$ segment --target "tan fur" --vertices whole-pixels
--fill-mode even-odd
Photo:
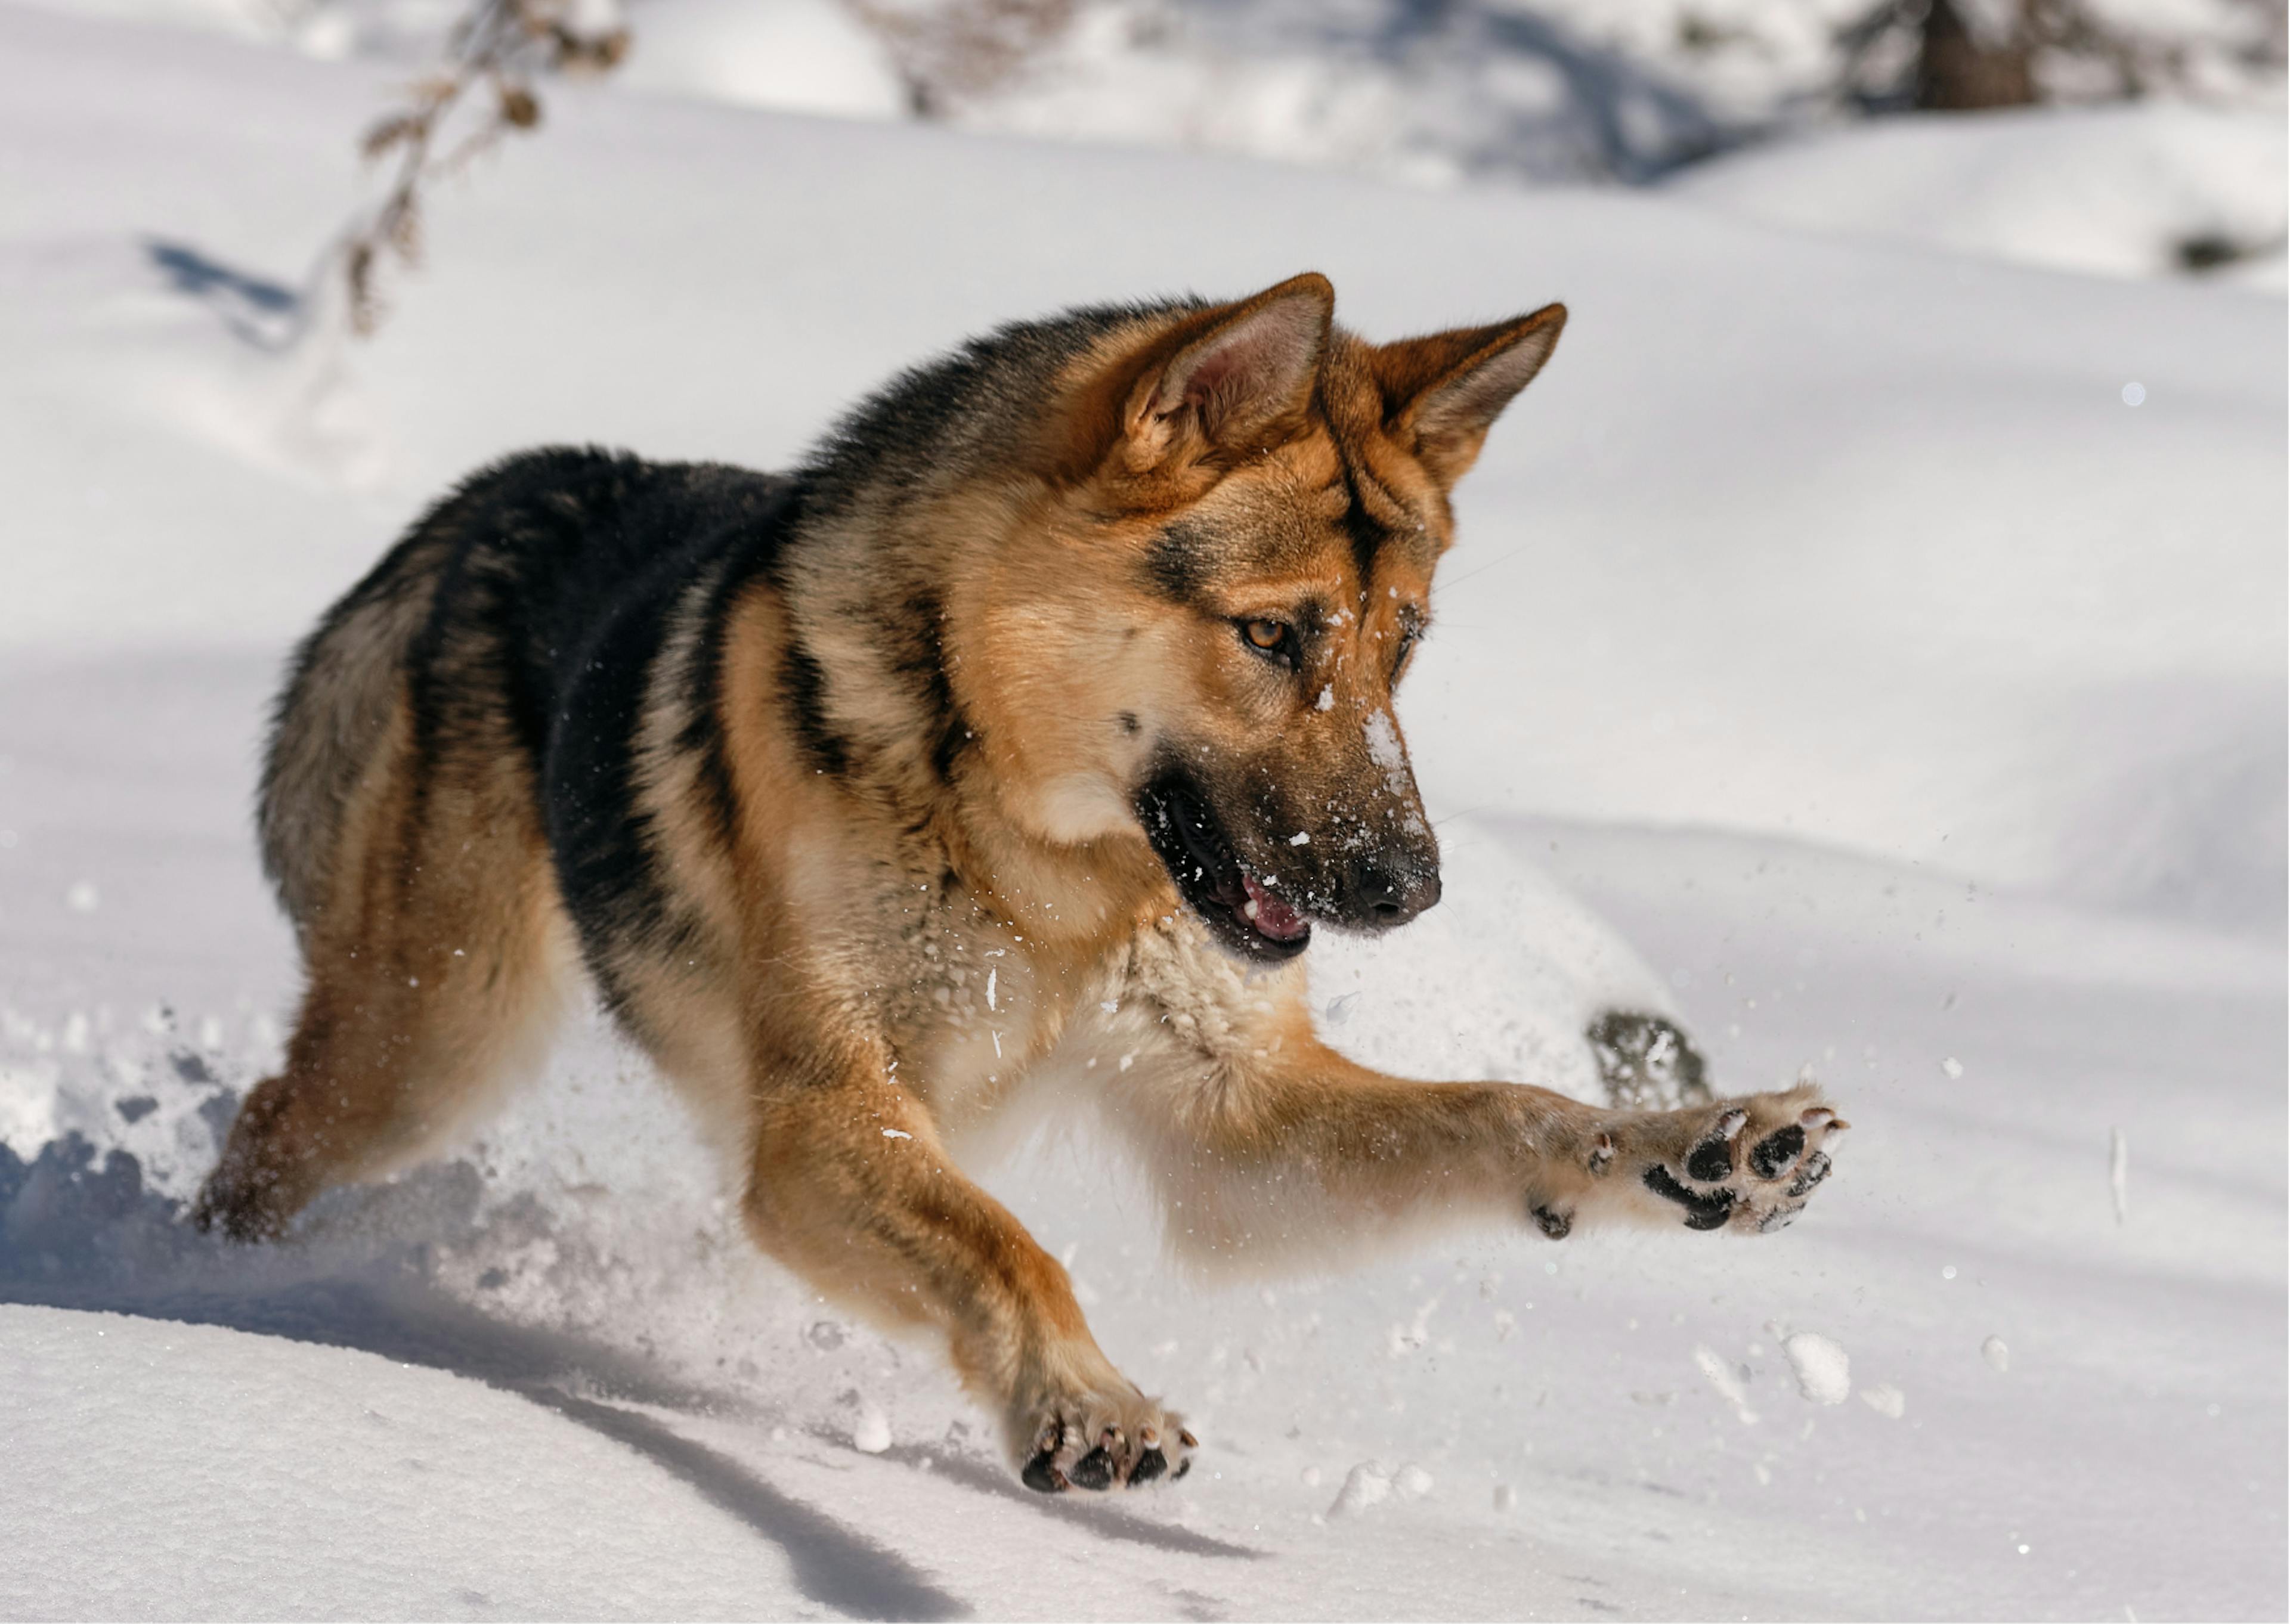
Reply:
[[[1731,1127],[1738,1147],[1804,1124],[1806,1167],[1834,1124],[1809,1089],[1669,1113],[1597,1109],[1532,1086],[1390,1079],[1343,1060],[1314,1035],[1301,961],[1252,970],[1213,943],[1139,828],[1135,786],[1170,741],[1325,819],[1311,839],[1369,851],[1430,848],[1390,708],[1399,653],[1454,530],[1449,495],[1500,409],[1548,357],[1564,312],[1378,348],[1329,325],[1325,281],[1303,276],[1234,305],[1144,315],[1098,340],[1046,385],[1019,433],[965,439],[897,500],[865,496],[774,580],[749,581],[728,612],[720,684],[701,696],[677,686],[701,635],[693,612],[671,621],[637,733],[635,800],[687,934],[673,956],[633,936],[589,940],[632,1029],[693,1104],[734,1169],[755,1242],[814,1284],[884,1321],[935,1332],[1037,1487],[1143,1481],[1190,1447],[1177,1417],[1123,1378],[1093,1340],[1063,1269],[953,1163],[949,1144],[989,1124],[1030,1082],[1055,1076],[1085,1093],[1183,1214],[1171,1237],[1204,1260],[1321,1257],[1436,1222],[1538,1223],[1550,1234],[1605,1212],[1678,1222],[1680,1207],[1649,1186]],[[275,1235],[318,1189],[400,1166],[472,1108],[491,1080],[530,1057],[557,998],[573,933],[556,891],[532,773],[514,748],[457,748],[414,779],[403,704],[364,750],[338,820],[275,820],[291,868],[310,984],[284,1072],[252,1095],[200,1211],[239,1235]],[[948,696],[965,735],[940,766],[877,644],[886,581],[926,584]],[[1233,635],[1251,616],[1292,621],[1306,600],[1339,606],[1295,684],[1281,686]],[[790,727],[782,675],[790,649],[807,650],[824,674],[822,706],[857,764],[830,772]],[[1737,1229],[1784,1220],[1807,1190],[1750,1175],[1736,1150],[1722,1181],[1695,1180]],[[738,809],[728,832],[710,822],[699,763],[682,745],[694,704],[712,708]],[[1181,597],[1140,564],[1180,516],[1223,540]],[[342,730],[371,730],[374,700],[320,666]],[[1244,864],[1286,861],[1287,831],[1234,828]],[[1343,529],[1354,503],[1386,538],[1367,562]]]

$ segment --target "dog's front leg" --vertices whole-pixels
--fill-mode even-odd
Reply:
[[[1172,1235],[1181,1248],[1207,1260],[1330,1252],[1445,1221],[1525,1222],[1556,1239],[1599,1216],[1629,1216],[1700,1229],[1773,1230],[1791,1220],[1830,1168],[1822,1143],[1845,1126],[1812,1085],[1661,1112],[1596,1108],[1541,1088],[1498,1083],[1424,1083],[1389,1077],[1353,1063],[1292,1026],[1282,1039],[1214,1055],[1171,1052],[1127,1075],[1108,1102],[1110,1113],[1145,1152],[1170,1202]]]
[[[1194,1441],[1179,1417],[1124,1378],[1095,1344],[1062,1267],[1039,1246],[1009,1212],[961,1173],[942,1148],[929,1107],[878,1066],[860,1061],[821,1081],[821,1064],[774,1066],[754,1090],[757,1141],[743,1211],[757,1243],[829,1295],[882,1318],[940,1328],[966,1387],[994,1411],[1013,1463],[1028,1485],[1043,1490],[1129,1486],[1187,1471]]]

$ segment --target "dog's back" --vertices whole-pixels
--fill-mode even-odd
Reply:
[[[789,480],[717,465],[656,464],[597,450],[549,449],[523,453],[477,474],[428,514],[329,613],[297,651],[276,704],[260,790],[259,824],[265,865],[299,931],[328,908],[332,883],[361,826],[359,802],[388,772],[438,788],[506,773],[516,775],[560,844],[568,900],[598,901],[633,859],[623,851],[631,722],[670,616],[710,606],[686,603],[695,584],[751,575],[784,535]],[[404,729],[402,760],[385,744],[394,726]]]

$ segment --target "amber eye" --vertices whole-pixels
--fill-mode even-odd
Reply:
[[[1257,649],[1269,652],[1279,650],[1288,636],[1288,628],[1280,622],[1261,619],[1246,621],[1243,628],[1244,634],[1249,643]]]

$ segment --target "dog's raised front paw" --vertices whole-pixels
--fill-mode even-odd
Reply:
[[[1613,1175],[1630,1178],[1691,1228],[1706,1231],[1726,1228],[1768,1233],[1792,1221],[1832,1169],[1827,1145],[1847,1127],[1809,1084],[1792,1090],[1715,1101],[1710,1106],[1637,1118],[1618,1134]]]

